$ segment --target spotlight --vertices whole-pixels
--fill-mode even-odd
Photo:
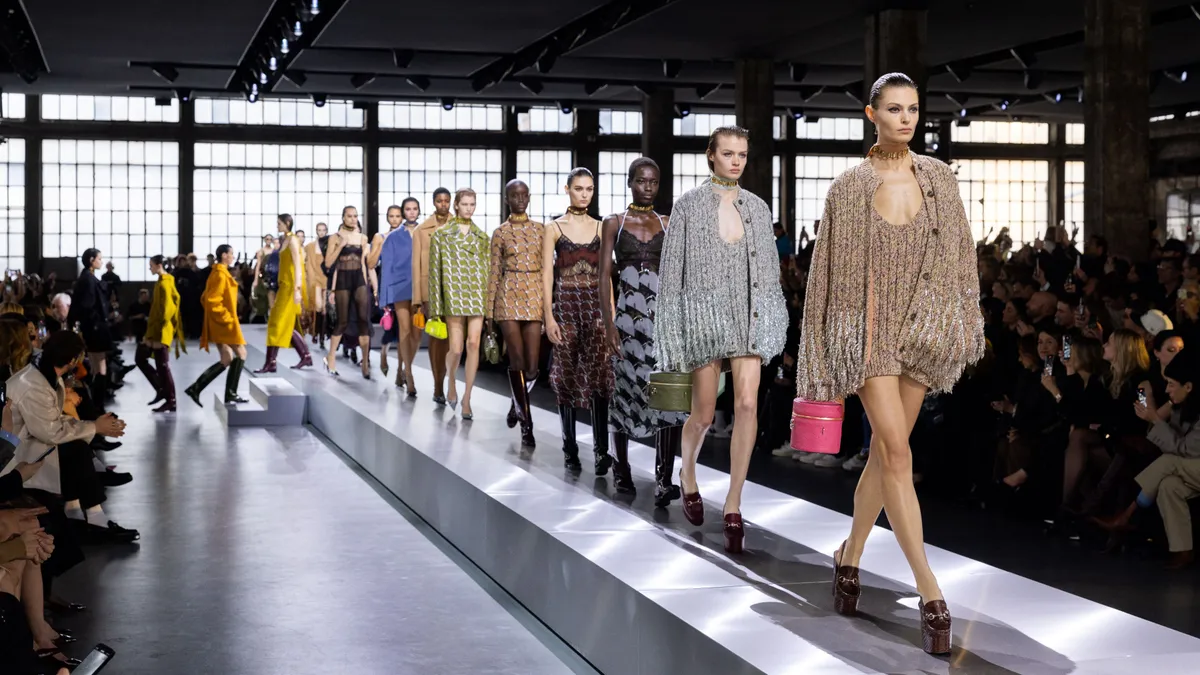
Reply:
[[[269,70],[273,72],[277,70],[278,66],[278,60],[273,54],[268,61],[268,66]]]
[[[251,83],[250,91],[252,95],[257,95],[259,90],[257,84],[255,83]]]
[[[675,107],[675,112],[678,117],[684,118],[690,115],[691,111],[689,105],[683,104],[676,104]]]
[[[790,63],[790,75],[794,83],[801,83],[806,78],[808,71],[806,65],[801,63]]]
[[[299,38],[303,36],[302,21],[296,20],[291,30],[294,37]]]
[[[788,111],[794,120],[801,121],[805,119],[805,114],[803,110],[799,108],[789,108]]]
[[[1188,71],[1185,69],[1170,69],[1163,72],[1168,79],[1169,79],[1179,84],[1185,83],[1188,78]]]
[[[684,63],[678,59],[667,59],[663,61],[663,72],[665,77],[669,79],[673,79],[677,78],[681,71]]]
[[[441,105],[444,110],[449,111],[453,109],[455,104],[455,100],[449,97],[441,98]]]
[[[163,64],[156,64],[150,67],[154,73],[169,83],[175,82],[179,75],[177,69],[169,65]]]
[[[699,99],[703,100],[719,89],[721,85],[719,84],[710,84],[700,85],[696,87],[696,94]]]
[[[290,50],[289,41],[287,38],[282,38],[280,42],[280,46],[279,50],[281,55],[285,55],[289,54]]]
[[[959,117],[962,118],[966,118],[968,112],[966,108],[961,108],[959,112]]]
[[[256,102],[258,98],[257,94],[253,91],[247,95],[247,101],[252,104]]]
[[[319,0],[311,0],[309,8],[309,15],[316,16],[320,14]]]
[[[596,81],[589,81],[585,83],[584,88],[585,93],[589,96],[592,96],[609,86],[606,82]]]
[[[1000,102],[999,107],[1000,111],[1006,111],[1010,105],[1010,100],[1005,99]]]
[[[961,83],[969,79],[972,71],[968,66],[953,64],[949,64],[945,66],[946,72],[952,76],[957,82]]]
[[[402,69],[407,69],[415,57],[415,51],[408,49],[393,49],[392,52],[393,61],[396,67]]]
[[[362,88],[373,81],[376,77],[376,75],[371,73],[358,73],[351,76],[350,81],[351,86],[357,90]]]
[[[937,152],[939,148],[939,143],[935,142],[931,144],[931,149],[933,152]]]
[[[327,95],[323,94],[313,94],[312,97],[313,102],[316,107],[324,107],[327,101]]]
[[[1014,59],[1026,70],[1031,69],[1037,62],[1037,58],[1035,52],[1026,48],[1016,47],[1009,50]]]
[[[571,114],[574,109],[572,104],[568,102],[559,102],[558,105],[560,109],[563,114]]]
[[[429,78],[424,76],[414,75],[406,78],[406,81],[412,86],[420,91],[424,92],[431,86],[431,82]]]
[[[1043,75],[1040,71],[1034,70],[1027,70],[1024,74],[1024,83],[1027,90],[1036,90],[1043,84]]]
[[[178,98],[181,103],[186,103],[190,101],[192,96],[192,92],[188,89],[177,89],[176,94]]]
[[[530,93],[536,95],[540,95],[544,89],[543,83],[539,80],[521,79],[519,84]]]
[[[1052,104],[1057,104],[1061,102],[1062,98],[1062,92],[1048,92],[1042,94],[1046,101]]]
[[[303,87],[307,80],[307,76],[301,71],[292,69],[285,72],[283,75],[298,87]]]
[[[171,98],[163,96],[161,97],[155,97],[154,100],[155,105],[161,107],[170,106],[171,102]]]
[[[266,85],[269,79],[266,71],[260,71],[258,79],[259,83]]]

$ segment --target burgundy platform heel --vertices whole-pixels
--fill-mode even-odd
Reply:
[[[702,498],[699,492],[689,493],[683,493],[683,512],[686,519],[695,526],[699,526],[703,525],[704,519],[704,510]],[[683,486],[682,471],[680,473],[680,485]]]
[[[739,554],[743,552],[744,535],[744,528],[741,513],[730,513],[724,515],[724,545],[726,553],[735,554]]]
[[[834,556],[834,577],[832,589],[834,601],[834,608],[837,613],[846,616],[852,616],[856,614],[861,589],[859,577],[859,568],[855,566],[845,566],[840,564],[844,551],[846,543],[844,542]]]
[[[952,638],[951,629],[951,617],[946,604],[944,600],[936,600],[925,603],[922,598],[920,611],[923,648],[926,653],[933,655],[950,655]]]

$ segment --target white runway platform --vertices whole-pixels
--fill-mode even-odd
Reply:
[[[417,355],[416,379],[419,396],[414,402],[376,371],[371,382],[343,359],[340,379],[326,375],[322,366],[293,372],[294,352],[283,350],[278,375],[308,395],[308,421],[392,491],[600,671],[610,675],[892,673],[1145,674],[1200,672],[1200,640],[935,547],[928,552],[954,617],[954,652],[948,659],[922,653],[912,577],[891,532],[879,530],[870,539],[863,560],[861,616],[850,619],[834,614],[830,594],[831,554],[849,531],[849,517],[754,484],[747,484],[743,500],[747,553],[731,557],[723,553],[720,510],[728,475],[700,466],[697,473],[707,508],[705,527],[694,528],[684,520],[677,501],[668,511],[653,509],[653,449],[639,445],[629,449],[639,496],[631,501],[615,495],[607,479],[592,476],[589,429],[580,424],[584,472],[575,477],[562,469],[558,418],[552,411],[534,410],[539,449],[530,457],[521,456],[518,432],[504,425],[509,398],[475,388],[473,422],[464,421],[455,410],[434,405],[426,352]],[[248,370],[263,361],[264,328],[252,325],[244,330],[251,344]]]

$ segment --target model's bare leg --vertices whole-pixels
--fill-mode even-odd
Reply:
[[[699,491],[695,476],[695,469],[697,458],[707,432],[713,421],[717,395],[717,377],[719,373],[720,362],[713,362],[692,372],[692,396],[690,416],[682,429],[682,463],[680,475],[681,487],[685,493],[694,494]]]
[[[483,324],[483,317],[479,316],[466,317],[466,368],[465,379],[466,385],[462,401],[462,412],[465,418],[470,419],[473,415],[470,402],[474,384],[479,364],[481,335]]]
[[[724,507],[724,513],[740,513],[740,501],[758,431],[757,415],[758,411],[758,395],[761,371],[761,359],[756,356],[745,356],[731,359],[732,372],[731,376],[735,402],[734,425],[730,448],[731,459],[730,476],[730,487]]]
[[[414,393],[411,371],[413,356],[411,335],[414,331],[411,318],[411,303],[407,301],[393,303],[394,318],[397,322],[398,334],[397,349],[399,364],[396,380],[396,385],[400,386],[402,378],[407,386]]]
[[[448,382],[447,393],[448,401],[453,408],[458,401],[456,374],[462,359],[465,341],[465,329],[466,317],[453,317],[449,316],[444,318],[448,332],[448,349],[445,356],[445,365]]]
[[[434,399],[444,398],[444,383],[446,379],[446,362],[449,343],[449,339],[435,339],[431,338],[428,350],[434,382]],[[449,374],[453,382],[454,373]]]

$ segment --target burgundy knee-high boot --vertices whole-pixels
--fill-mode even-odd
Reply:
[[[265,362],[262,368],[252,372],[255,374],[274,373],[276,372],[276,363],[279,347],[271,347],[267,347]]]
[[[299,363],[291,367],[294,369],[300,369],[306,367],[311,367],[313,363],[310,352],[301,334],[297,331],[293,331],[291,341],[291,345],[297,352],[300,357]]]
[[[156,390],[156,397],[147,404],[152,405],[160,402],[164,399],[164,395],[160,387],[160,379],[154,368],[149,362],[153,350],[145,344],[139,343],[135,351],[135,363],[137,367]]]
[[[176,391],[169,360],[169,349],[166,345],[155,350],[154,355],[157,373],[159,377],[159,390],[165,401],[162,406],[152,411],[156,413],[176,411]]]

